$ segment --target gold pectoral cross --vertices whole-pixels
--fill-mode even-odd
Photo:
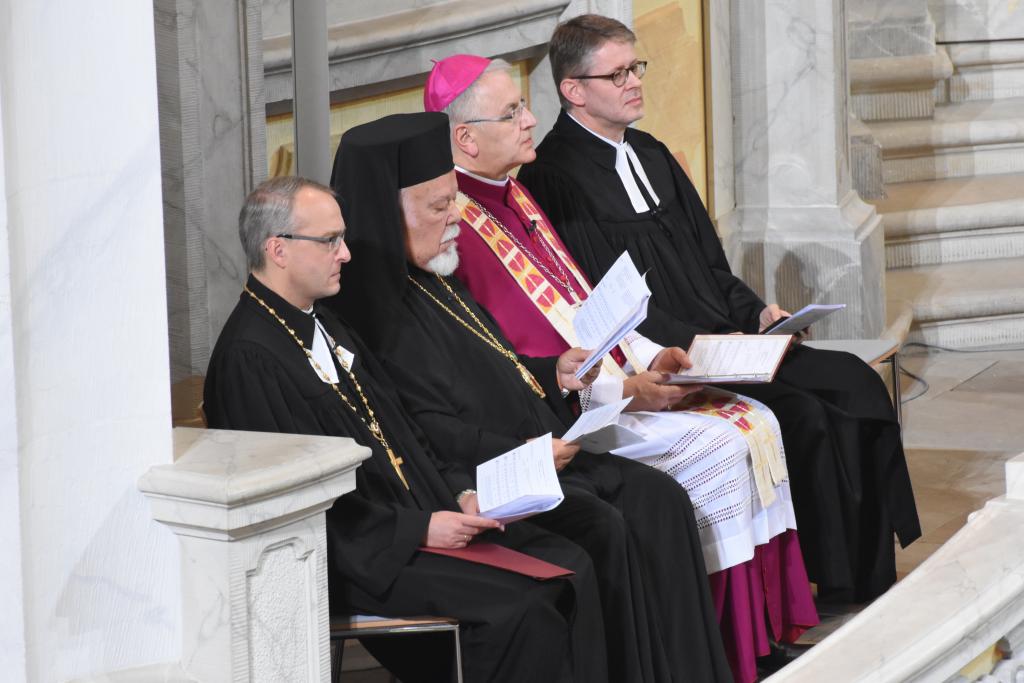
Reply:
[[[371,432],[382,445],[385,449],[389,459],[398,476],[407,490],[411,489],[401,469],[401,465],[405,463],[401,457],[396,456],[389,444],[385,442],[379,424],[375,419],[369,426]]]
[[[390,461],[400,479],[407,490],[411,489],[401,469],[401,465],[403,464],[403,459],[396,456],[389,446],[386,450]]]

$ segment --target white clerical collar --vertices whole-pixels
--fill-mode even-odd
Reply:
[[[578,124],[585,130],[606,143],[616,148],[619,148],[627,144],[624,138],[620,141],[616,141],[602,135],[593,130],[578,120],[570,113],[568,113],[568,117]]]
[[[507,174],[504,179],[498,180],[487,178],[467,170],[455,164],[455,169],[459,172],[486,184],[492,185],[498,187],[505,187],[509,181],[509,177]]]
[[[659,206],[660,201],[638,157],[632,147],[624,138],[619,143],[592,130],[569,113],[568,116],[585,130],[599,139],[616,149],[615,169],[621,181],[631,203],[636,213],[644,213],[656,207],[650,207],[637,183],[630,166],[634,169],[654,203]]]

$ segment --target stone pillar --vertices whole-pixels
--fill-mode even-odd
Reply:
[[[237,298],[247,271],[237,234],[237,216],[245,195],[267,175],[263,89],[261,0],[237,0],[229,2],[204,2],[200,0],[153,0],[156,29],[157,67],[167,281],[167,298],[172,382],[205,373],[212,347]]]
[[[102,670],[131,667],[176,658],[180,648],[180,598],[176,567],[178,554],[172,535],[150,521],[135,481],[152,464],[172,461],[157,110],[152,8],[146,3],[106,0],[84,3],[7,0],[0,11],[0,319],[0,548],[0,680],[55,683]]]
[[[733,164],[731,191],[736,206],[720,217],[719,225],[733,269],[769,302],[775,301],[792,311],[808,303],[846,303],[848,309],[815,325],[816,337],[877,337],[885,323],[883,230],[878,215],[852,190],[848,156],[845,20],[844,0],[771,0],[761,3],[722,0],[711,3],[712,40],[721,39],[722,13],[729,13],[729,61],[714,55],[723,48],[712,46],[712,84],[727,83],[731,86],[731,116],[713,108],[713,125],[719,135],[732,133],[731,159]],[[731,62],[731,76],[714,70]],[[723,171],[716,158],[715,170]]]
[[[170,527],[180,538],[183,604],[182,670],[199,681],[327,682],[330,678],[325,512],[339,496],[355,488],[355,469],[370,451],[345,438],[178,428],[174,429],[175,464],[151,468],[139,481],[139,487],[150,499],[154,519]]]
[[[20,472],[17,421],[17,398],[14,360],[9,255],[9,235],[5,187],[3,126],[0,126],[0,546],[6,549],[7,555],[12,561],[0,564],[0,579],[5,587],[0,593],[0,614],[7,615],[0,623],[0,671],[4,671],[15,681],[26,679],[23,578],[20,560],[22,550]],[[0,89],[0,121],[4,120],[3,93]]]
[[[332,170],[334,151],[330,144],[330,113],[329,74],[327,39],[327,17],[325,0],[303,0],[292,3],[292,41],[294,97],[294,125],[297,175],[309,178],[324,184],[329,183]]]

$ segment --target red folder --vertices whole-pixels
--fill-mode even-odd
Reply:
[[[573,575],[573,571],[503,546],[488,542],[472,543],[465,548],[451,549],[420,547],[419,551],[437,554],[486,565],[513,572],[539,580],[544,580]]]

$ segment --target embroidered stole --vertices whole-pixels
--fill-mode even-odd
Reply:
[[[488,217],[473,200],[460,191],[456,200],[462,219],[476,231],[489,247],[530,301],[543,315],[570,347],[579,346],[572,322],[575,315],[575,309],[548,280],[533,263],[505,233],[503,229]],[[591,289],[573,259],[563,250],[546,219],[533,204],[513,178],[509,178],[510,194],[530,220],[534,221],[537,231],[581,289],[589,296]],[[602,371],[625,379],[625,373],[611,357],[606,355],[602,360]],[[640,371],[642,367],[628,343],[624,341],[618,346],[635,370]]]
[[[548,280],[505,232],[469,197],[460,191],[455,199],[462,219],[481,237],[530,301],[545,317],[570,347],[579,346],[572,322],[576,310]],[[748,444],[756,487],[762,506],[767,507],[777,499],[774,488],[788,477],[779,439],[769,423],[756,407],[734,394],[711,388],[706,388],[683,406],[686,411],[718,417],[735,426]],[[528,218],[534,222],[535,228],[555,256],[588,296],[591,289],[576,263],[562,248],[547,220],[514,179],[510,178],[509,193]],[[624,379],[627,373],[607,354],[602,361],[602,371]],[[637,373],[643,370],[629,344],[624,341],[618,346]]]

